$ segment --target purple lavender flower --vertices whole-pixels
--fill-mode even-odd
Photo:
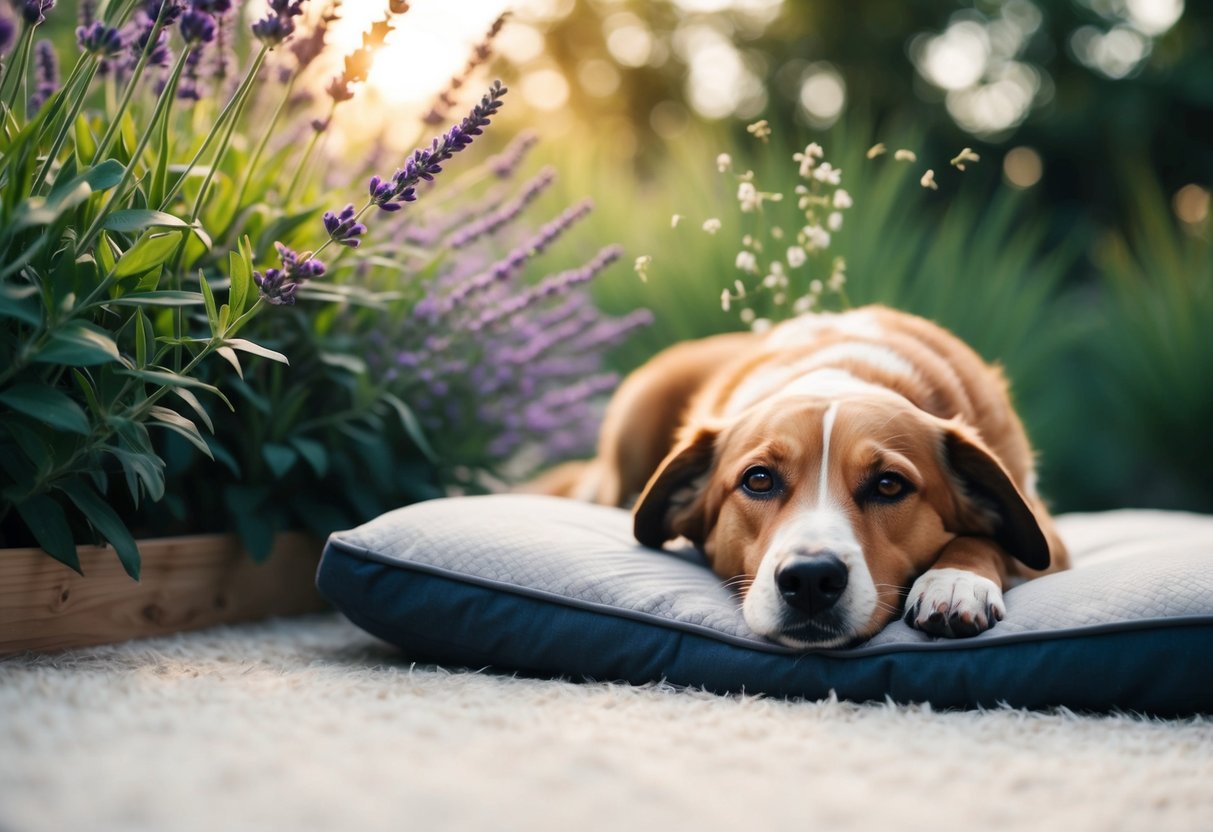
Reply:
[[[49,97],[57,91],[59,86],[59,69],[57,55],[51,42],[47,40],[39,40],[35,47],[34,66],[35,88],[29,99],[28,107],[31,112],[37,111]]]
[[[264,274],[254,271],[253,278],[262,295],[271,305],[294,305],[298,288],[307,281],[325,274],[325,264],[309,256],[301,262],[299,254],[280,243],[274,243],[282,264],[282,269],[268,268]]]
[[[2,10],[0,10],[0,53],[3,53],[11,44],[15,34],[16,26],[14,21]]]
[[[496,177],[500,179],[509,179],[517,169],[527,153],[538,140],[537,134],[530,130],[525,130],[517,135],[502,152],[490,158],[486,164]]]
[[[547,166],[537,176],[525,185],[520,195],[509,203],[461,229],[452,236],[449,242],[454,249],[463,248],[481,237],[493,234],[517,218],[525,208],[550,186],[555,179],[555,171]]]
[[[148,53],[147,62],[149,66],[167,67],[171,62],[171,53],[168,46],[168,31],[163,26],[157,34],[154,42],[152,42],[152,34],[155,30],[156,18],[138,9],[132,19],[133,35],[130,39],[130,55],[128,59],[131,67],[135,66],[146,50]]]
[[[221,15],[231,10],[233,4],[231,0],[191,0],[191,4],[194,9],[214,15]]]
[[[361,241],[357,238],[367,231],[367,227],[356,220],[356,212],[353,204],[348,204],[338,215],[330,211],[323,214],[323,222],[331,240],[339,244],[352,248],[357,248]]]
[[[78,24],[83,27],[89,27],[96,19],[96,0],[83,0],[79,5],[78,18]]]
[[[121,35],[118,29],[107,26],[102,21],[95,21],[89,24],[77,27],[76,32],[77,43],[82,51],[104,58],[113,57],[121,53],[124,47]]]
[[[215,18],[209,13],[195,8],[185,12],[180,19],[179,30],[186,43],[193,45],[212,42],[215,38],[217,26]]]
[[[302,14],[302,0],[269,0],[270,9],[272,13],[252,24],[252,31],[255,37],[268,47],[273,47],[285,41],[295,30],[294,18]]]
[[[20,5],[23,18],[28,25],[38,25],[45,21],[46,15],[55,5],[55,0],[24,0]]]

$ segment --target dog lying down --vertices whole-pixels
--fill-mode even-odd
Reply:
[[[627,377],[607,408],[595,460],[561,465],[532,484],[531,490],[623,507],[633,504],[636,539],[654,548],[682,535],[703,551],[715,572],[739,587],[745,621],[759,635],[796,648],[844,646],[872,636],[899,614],[913,627],[938,636],[965,637],[990,629],[1005,613],[1002,591],[1011,582],[1067,568],[1067,553],[1036,490],[1033,455],[1000,373],[954,336],[924,319],[875,305],[840,314],[807,315],[782,323],[764,334],[733,333],[675,345]]]

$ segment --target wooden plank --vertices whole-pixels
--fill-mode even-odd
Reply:
[[[313,583],[323,542],[303,534],[279,534],[269,558],[262,564],[254,563],[234,536],[200,536],[148,540],[138,544],[142,559],[141,580],[136,583],[125,574],[112,548],[79,547],[83,577],[36,548],[0,550],[0,656],[26,650],[54,650],[119,641],[274,616],[296,615],[326,608]]]

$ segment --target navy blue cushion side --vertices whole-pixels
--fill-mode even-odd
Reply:
[[[662,680],[721,693],[740,692],[818,699],[831,694],[854,701],[928,702],[939,708],[1064,706],[1081,711],[1133,710],[1165,717],[1213,712],[1213,623],[1176,621],[1145,628],[1094,631],[979,647],[955,641],[948,649],[910,650],[854,656],[813,653],[794,656],[766,653],[650,622],[618,616],[366,559],[329,542],[316,580],[321,592],[359,627],[401,648],[410,659],[475,668],[484,667],[542,675],[644,683]]]

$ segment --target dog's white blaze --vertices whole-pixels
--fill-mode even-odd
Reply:
[[[827,497],[829,465],[829,454],[832,431],[836,415],[839,408],[839,402],[834,401],[828,407],[823,417],[823,435],[822,454],[820,466],[818,498],[818,510],[823,509],[827,503]]]
[[[899,395],[888,388],[867,382],[842,369],[817,367],[815,356],[779,371],[760,375],[740,385],[730,398],[725,415],[734,416],[753,404],[764,400],[797,396],[813,396],[831,399],[857,394],[874,394]]]
[[[801,344],[823,333],[832,332],[879,340],[886,332],[873,313],[867,310],[860,310],[843,313],[818,313],[802,315],[782,323],[772,329],[767,337],[767,344],[777,347],[792,344]]]

